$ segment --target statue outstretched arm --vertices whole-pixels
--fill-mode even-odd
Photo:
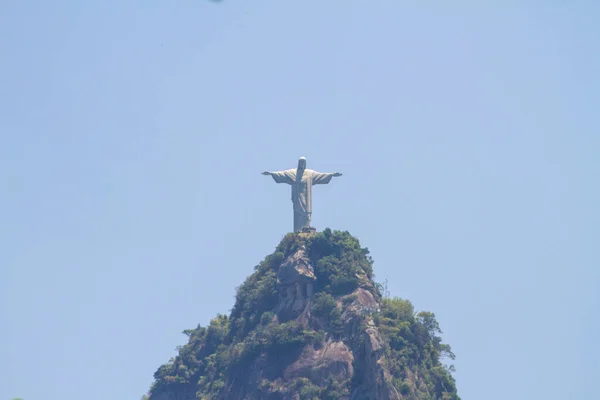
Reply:
[[[333,173],[322,173],[314,172],[312,180],[313,185],[318,184],[328,184],[332,178],[333,177],[337,177],[342,176],[342,173],[337,172]]]
[[[285,171],[275,171],[277,172],[265,171],[261,173],[264,175],[268,175],[272,176],[276,183],[282,183],[293,184],[295,177],[295,172],[287,170]]]

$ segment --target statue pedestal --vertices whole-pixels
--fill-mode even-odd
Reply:
[[[303,228],[300,232],[301,233],[316,233],[316,228],[310,227],[305,227],[307,228]]]

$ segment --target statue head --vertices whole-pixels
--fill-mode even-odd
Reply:
[[[306,158],[301,156],[298,162],[298,169],[303,170],[307,169],[306,168]]]

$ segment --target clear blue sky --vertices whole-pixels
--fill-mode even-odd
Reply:
[[[555,1],[505,2],[501,7],[471,2],[227,0],[217,4],[198,0],[164,1],[2,1],[0,13],[0,400],[20,396],[27,400],[138,400],[152,382],[152,374],[187,339],[180,333],[231,309],[236,288],[293,225],[289,189],[259,172],[295,167],[298,156],[307,156],[309,169],[344,172],[344,176],[314,190],[314,226],[349,231],[372,251],[378,281],[388,277],[391,294],[410,299],[418,310],[434,311],[456,354],[457,386],[463,400],[598,399],[600,308],[600,1]]]

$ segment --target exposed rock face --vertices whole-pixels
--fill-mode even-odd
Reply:
[[[371,292],[358,288],[348,297],[355,299],[344,310],[342,318],[346,325],[347,335],[351,337],[360,335],[362,330],[364,348],[354,348],[354,352],[357,356],[361,369],[361,376],[360,381],[364,382],[362,386],[357,387],[350,398],[361,398],[392,400],[402,398],[393,386],[391,379],[383,364],[384,356],[383,349],[384,343],[370,316],[379,310],[379,304]]]
[[[383,340],[369,315],[377,310],[379,305],[372,293],[362,288],[359,288],[346,297],[354,300],[344,308],[342,316],[345,324],[344,338],[336,340],[329,337],[318,343],[306,345],[294,360],[288,365],[267,394],[262,397],[253,397],[248,390],[231,392],[226,392],[222,399],[266,399],[297,400],[307,398],[300,396],[302,386],[296,390],[289,389],[298,378],[305,378],[317,385],[321,385],[330,379],[342,382],[354,379],[364,382],[352,392],[339,399],[399,400],[403,398],[392,385],[389,372],[384,368]],[[280,269],[288,269],[293,267],[297,270],[306,271],[306,275],[299,273],[291,282],[295,285],[302,281],[309,282],[312,268],[307,264],[297,263],[301,258],[302,250],[287,259]],[[265,372],[267,366],[262,358],[258,357],[251,370],[245,378],[250,387],[258,386],[262,378],[270,374]],[[310,315],[310,301],[307,301],[296,319],[307,327],[316,322]],[[283,296],[277,308],[285,313],[293,303],[289,297]],[[360,366],[360,377],[356,376],[355,364]],[[295,268],[299,265],[304,265],[307,269]],[[290,287],[283,284],[282,288]]]
[[[336,243],[332,234],[322,236],[310,246],[315,235],[297,235],[300,245],[281,250],[266,260],[238,291],[236,304],[230,317],[220,316],[207,328],[198,328],[190,335],[190,343],[183,348],[175,361],[158,369],[150,400],[259,400],[307,400],[322,399],[355,400],[416,400],[422,398],[434,400],[459,400],[452,378],[446,378],[436,355],[426,363],[438,369],[433,378],[420,376],[421,360],[433,356],[413,353],[438,340],[427,331],[438,324],[422,324],[414,318],[411,303],[399,301],[394,308],[383,300],[371,277],[370,263],[363,250],[357,250],[351,241],[351,251]],[[408,363],[399,360],[398,354],[411,359]],[[378,316],[385,305],[387,311],[385,318]],[[394,333],[393,341],[389,336],[390,328]]]
[[[383,366],[383,342],[376,327],[368,316],[378,310],[379,304],[371,292],[360,287],[346,297],[353,300],[343,308],[342,318],[345,325],[345,341],[328,338],[316,346],[312,344],[305,346],[299,356],[284,369],[282,377],[277,380],[276,389],[270,392],[271,397],[286,400],[300,399],[300,392],[287,389],[297,378],[307,378],[310,382],[320,385],[329,379],[343,381],[355,378],[354,363],[360,363],[363,376],[359,380],[364,381],[363,388],[359,388],[347,398],[353,399],[364,398],[364,392],[372,392],[371,400],[387,400],[402,399],[390,382],[389,374]],[[276,309],[279,315],[285,317],[292,315],[308,327],[311,323],[310,314],[310,300],[316,278],[313,269],[307,256],[305,247],[302,247],[284,261],[279,268],[277,275],[280,299]],[[352,340],[361,342],[355,338],[364,334],[364,348],[350,348]],[[371,283],[363,276],[365,287],[372,287]],[[361,327],[366,320],[366,327],[361,334]],[[260,372],[253,380],[259,381]],[[340,303],[337,307],[342,308]]]
[[[375,389],[375,399],[400,399],[401,397],[397,391],[391,383],[391,378],[389,373],[385,368],[383,364],[383,341],[379,334],[378,330],[373,325],[371,321],[365,332],[365,358],[367,386]]]
[[[276,309],[278,314],[285,314],[286,319],[299,315],[304,309],[308,300],[312,297],[314,290],[314,283],[316,279],[313,268],[306,254],[306,248],[303,246],[292,255],[287,258],[279,268],[277,274],[277,280],[279,296],[279,303]]]
[[[291,381],[296,378],[307,378],[316,383],[324,383],[324,380],[331,377],[336,379],[343,380],[351,378],[354,373],[353,365],[354,357],[350,349],[342,341],[327,341],[323,346],[316,350],[314,346],[307,346],[303,351],[299,358],[285,369],[283,377],[286,380]]]

